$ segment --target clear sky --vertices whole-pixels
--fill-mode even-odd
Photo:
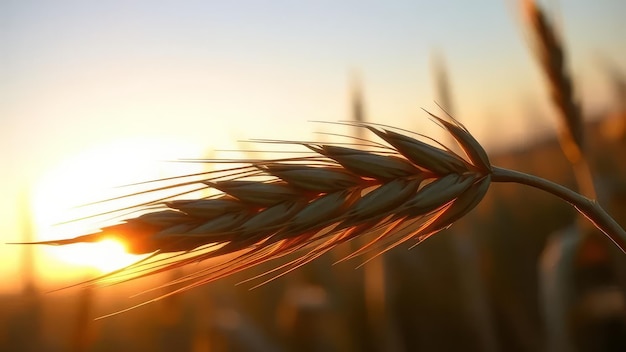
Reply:
[[[19,240],[20,204],[37,204],[36,221],[74,205],[94,188],[127,180],[119,174],[141,177],[172,171],[151,165],[144,174],[133,170],[133,161],[205,156],[210,149],[241,148],[235,140],[251,138],[312,139],[312,132],[330,128],[306,122],[312,120],[334,121],[349,118],[349,73],[358,71],[363,82],[368,120],[420,130],[429,124],[420,107],[436,110],[432,86],[431,59],[434,48],[443,55],[448,66],[457,117],[490,149],[524,142],[554,126],[541,77],[529,52],[514,1],[483,0],[411,1],[322,1],[157,1],[153,0],[65,1],[0,1],[0,166],[2,170],[0,189],[0,238],[5,242]],[[600,61],[607,58],[626,71],[626,1],[613,0],[547,1],[558,17],[577,87],[586,111],[603,108],[611,99]],[[0,277],[19,273],[16,247],[0,244]],[[26,194],[32,201],[19,203]]]

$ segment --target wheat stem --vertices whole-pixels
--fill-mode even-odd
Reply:
[[[95,242],[105,238],[120,238],[132,253],[158,253],[168,257],[166,261],[154,257],[85,283],[89,285],[130,280],[180,268],[186,265],[232,254],[237,255],[218,264],[211,265],[176,281],[183,286],[164,296],[196,287],[263,263],[298,252],[300,256],[259,276],[271,275],[268,281],[292,271],[353,238],[371,238],[346,258],[354,257],[374,248],[381,253],[409,240],[420,242],[451,225],[479,204],[492,182],[513,182],[541,189],[569,202],[626,253],[626,232],[593,200],[557,184],[535,176],[492,166],[484,149],[465,128],[455,120],[447,121],[429,113],[458,143],[464,155],[455,153],[444,147],[433,145],[389,129],[380,129],[368,124],[357,124],[385,141],[390,146],[376,151],[367,151],[329,144],[302,144],[318,155],[275,160],[249,160],[250,165],[226,170],[223,176],[208,175],[194,181],[182,181],[156,189],[173,189],[195,183],[210,187],[223,192],[217,196],[195,199],[168,198],[139,204],[137,209],[147,209],[145,214],[101,227],[100,231],[68,239],[34,242],[38,244],[61,245],[83,242]]]
[[[616,244],[626,254],[626,232],[600,205],[597,201],[590,199],[563,186],[553,182],[536,176],[494,166],[492,176],[492,182],[511,182],[525,185],[540,189],[556,196],[569,203],[583,215]]]

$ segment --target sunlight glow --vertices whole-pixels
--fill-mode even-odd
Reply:
[[[71,245],[54,247],[49,248],[49,251],[60,260],[69,264],[80,266],[85,266],[96,269],[101,273],[107,273],[127,266],[141,259],[143,256],[134,255],[127,253],[124,244],[114,239],[107,239],[94,243],[79,243]]]
[[[91,233],[96,233],[100,227],[121,222],[125,218],[101,219],[97,222],[92,219],[73,221],[83,217],[126,206],[129,203],[99,204],[82,207],[86,204],[99,201],[119,195],[131,193],[132,189],[120,187],[131,183],[160,178],[174,174],[184,174],[197,171],[203,166],[180,163],[169,163],[163,161],[187,157],[198,157],[198,149],[184,142],[160,139],[132,138],[114,141],[83,150],[64,159],[47,173],[41,176],[35,188],[32,202],[37,241],[45,241],[70,238]],[[95,268],[102,274],[130,265],[146,256],[126,253],[125,245],[116,239],[106,239],[95,243],[83,243],[59,246],[39,246],[42,255],[40,263],[47,268],[41,272],[54,275],[51,279],[65,279],[69,277],[84,275],[85,271],[92,274]],[[55,270],[48,270],[52,267],[59,267]]]

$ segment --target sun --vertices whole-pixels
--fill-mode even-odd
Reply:
[[[174,143],[170,140],[141,138],[135,138],[114,141],[83,150],[65,158],[40,177],[34,188],[32,203],[37,242],[41,241],[68,238],[98,231],[99,226],[88,221],[72,221],[59,225],[55,224],[101,212],[105,209],[97,204],[85,208],[80,205],[109,198],[120,193],[119,186],[142,181],[161,178],[168,175],[198,172],[198,165],[163,162],[186,157],[198,157],[198,149],[186,143]],[[43,246],[39,249],[42,254],[41,266],[65,264],[77,273],[96,270],[102,274],[125,267],[145,257],[131,254],[126,251],[125,244],[116,239],[109,238],[95,243],[85,243],[62,246]],[[53,271],[56,276],[70,276],[66,269]]]
[[[145,256],[129,254],[126,250],[124,243],[114,239],[106,239],[101,241],[93,243],[79,243],[65,246],[53,247],[49,248],[49,252],[62,261],[73,266],[84,267],[94,269],[101,273],[108,273],[122,268],[134,263]]]

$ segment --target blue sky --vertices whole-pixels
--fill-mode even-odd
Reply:
[[[235,140],[251,138],[312,139],[312,133],[326,128],[306,121],[346,119],[349,115],[348,92],[351,72],[358,72],[363,83],[369,120],[421,131],[430,125],[420,108],[436,109],[431,70],[433,49],[443,54],[448,67],[457,116],[490,149],[523,143],[551,130],[554,125],[543,82],[529,51],[514,1],[251,1],[3,1],[0,5],[0,147],[5,151],[0,158],[4,173],[0,192],[5,195],[0,210],[4,214],[0,229],[8,241],[15,239],[18,197],[42,182],[40,177],[77,156],[113,143],[142,149],[127,142],[134,139],[171,146],[127,154],[153,158],[197,157],[212,149],[240,148]],[[625,71],[626,1],[563,1],[546,2],[558,17],[578,91],[586,111],[604,108],[611,98],[599,61],[606,58]],[[0,255],[15,259],[13,247],[0,246]],[[115,154],[101,170],[115,170]],[[0,264],[0,270],[17,271]]]

